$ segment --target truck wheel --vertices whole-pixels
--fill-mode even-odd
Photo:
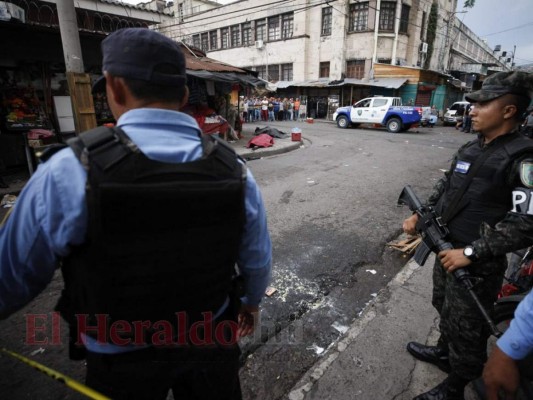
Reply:
[[[349,121],[347,117],[343,115],[342,115],[337,118],[337,126],[340,128],[344,129],[348,128],[350,124]]]
[[[402,123],[400,119],[396,118],[392,118],[388,120],[386,125],[389,132],[393,133],[397,133],[401,131],[402,127]]]

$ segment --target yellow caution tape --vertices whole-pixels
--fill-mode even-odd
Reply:
[[[43,373],[58,381],[63,383],[67,386],[88,397],[95,400],[112,400],[110,398],[63,374],[62,374],[39,363],[25,357],[17,353],[11,351],[4,348],[0,348],[1,351],[25,363]]]

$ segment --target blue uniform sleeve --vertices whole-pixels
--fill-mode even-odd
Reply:
[[[533,292],[532,290],[519,305],[515,313],[515,316],[511,323],[509,328],[498,341],[497,344],[500,349],[510,357],[516,360],[519,360],[524,358],[533,351]]]
[[[41,165],[25,186],[4,226],[0,228],[0,315],[5,316],[20,309],[42,291],[52,279],[59,257],[67,255],[71,246],[83,243],[86,227],[86,212],[84,198],[84,190],[86,177],[85,172],[70,149],[63,149],[47,162]]]
[[[246,211],[246,223],[241,244],[238,262],[239,269],[245,280],[245,295],[241,300],[246,304],[255,306],[259,304],[270,281],[271,271],[271,259],[272,247],[267,225],[266,214],[260,191],[250,170],[248,170],[248,175],[246,185],[245,205]]]

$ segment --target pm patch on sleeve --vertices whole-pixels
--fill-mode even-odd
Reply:
[[[520,177],[521,181],[525,186],[529,188],[533,188],[533,163],[531,162],[522,162],[520,166]]]
[[[533,215],[533,190],[524,188],[515,188],[512,192],[512,201],[513,207],[511,212],[526,215]]]

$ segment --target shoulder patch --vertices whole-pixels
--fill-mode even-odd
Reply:
[[[523,161],[520,165],[520,177],[521,181],[525,186],[529,188],[533,188],[533,162],[529,162]]]

